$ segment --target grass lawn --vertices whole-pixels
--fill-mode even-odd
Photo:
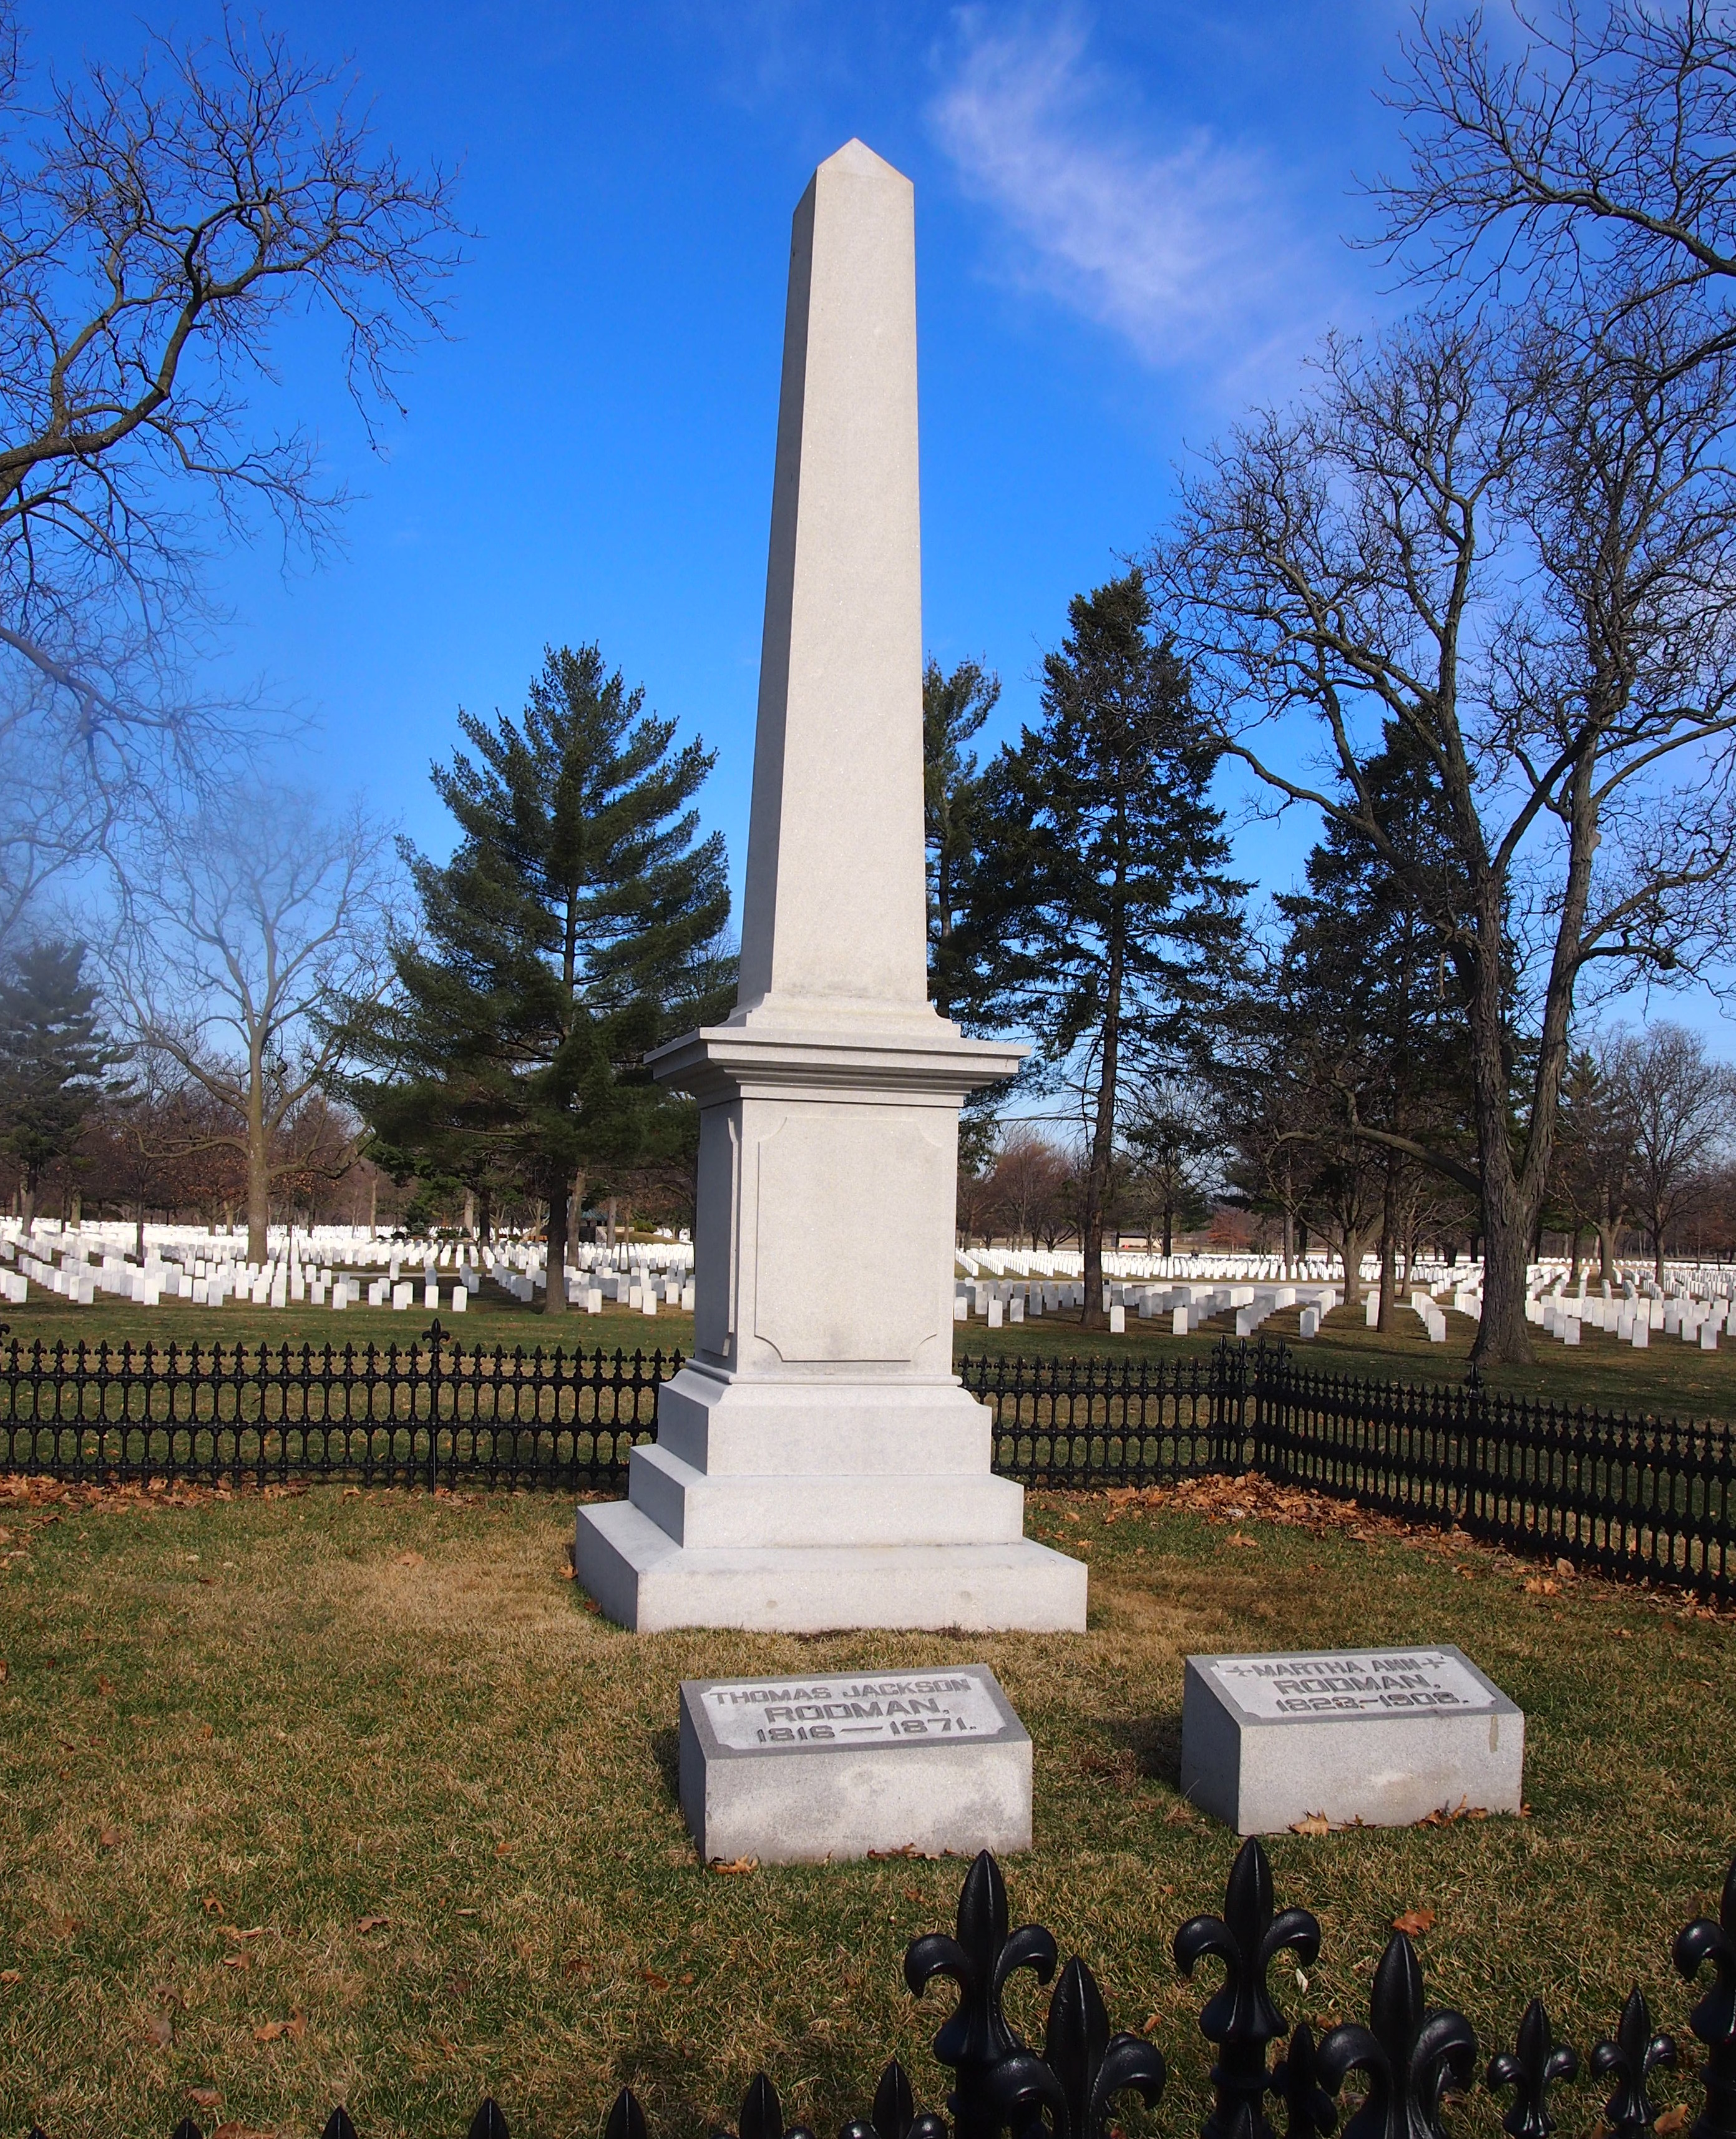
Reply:
[[[1196,2130],[1209,2059],[1195,2025],[1205,1990],[1176,1980],[1168,1945],[1181,1919],[1219,1904],[1235,1841],[1176,1795],[1181,1659],[1186,1651],[1454,1640],[1528,1711],[1528,1817],[1274,1842],[1279,1893],[1322,1917],[1325,1953],[1303,1989],[1280,1963],[1279,2003],[1320,2025],[1362,2010],[1371,1971],[1396,1912],[1433,1911],[1421,1946],[1432,1999],[1461,2004],[1492,2048],[1535,1990],[1583,2052],[1637,1979],[1660,2024],[1682,2033],[1691,1999],[1669,1969],[1670,1934],[1715,1899],[1736,1832],[1736,1625],[1669,1601],[1536,1570],[1459,1539],[1424,1539],[1341,1513],[1297,1526],[1235,1511],[1222,1481],[1130,1505],[1098,1497],[1034,1496],[1028,1526],[1091,1562],[1091,1630],[1081,1637],[627,1636],[599,1621],[562,1572],[570,1503],[533,1496],[441,1498],[317,1488],[169,1505],[166,1495],[111,1495],[93,1507],[0,1503],[0,2126],[73,2134],[167,2134],[178,2117],[306,2134],[343,2098],[365,2137],[457,2133],[485,2091],[501,2098],[516,2139],[593,2135],[617,2086],[634,2084],[662,2132],[729,2122],[756,2065],[822,2135],[867,2105],[883,2058],[902,2054],[927,2106],[945,2092],[927,2046],[947,2000],[911,2000],[898,1971],[909,1938],[951,1924],[962,1864],[903,1860],[719,1876],[695,1862],[672,1790],[679,1678],[986,1660],[1000,1676],[1036,1742],[1036,1848],[1007,1865],[1016,1920],[1040,1920],[1094,1967],[1117,2024],[1150,2027],[1172,2068],[1161,2130]],[[1587,2082],[1559,2104],[1567,2129],[1589,2128],[1599,2095]],[[1024,2032],[1039,2025],[1041,1997],[1020,1977],[1009,2005]],[[1658,2073],[1655,2100],[1693,2102],[1688,2075]],[[1486,2098],[1455,2121],[1493,2132]]]
[[[169,1301],[154,1309],[106,1300],[83,1309],[37,1292],[25,1306],[0,1310],[0,1322],[24,1341],[193,1342],[406,1345],[418,1339],[432,1319],[423,1309],[271,1309],[226,1305],[218,1311]],[[1657,1332],[1644,1353],[1590,1328],[1572,1351],[1535,1330],[1535,1365],[1487,1370],[1485,1386],[1508,1393],[1688,1418],[1736,1418],[1736,1341],[1712,1354]],[[663,1308],[654,1319],[611,1301],[598,1318],[575,1313],[555,1322],[489,1285],[465,1316],[442,1313],[443,1325],[467,1344],[689,1352],[694,1338],[692,1316]],[[1418,1319],[1406,1309],[1389,1335],[1366,1329],[1359,1307],[1336,1310],[1300,1355],[1325,1371],[1421,1383],[1463,1381],[1476,1327],[1469,1319],[1446,1310],[1447,1342],[1430,1344]],[[1056,1314],[992,1331],[980,1320],[955,1325],[956,1354],[1132,1358],[1208,1353],[1234,1329],[1234,1314],[1225,1314],[1197,1334],[1177,1339],[1136,1319],[1125,1336],[1083,1329],[1071,1318]],[[1269,1319],[1263,1333],[1296,1343],[1300,1313],[1293,1309]]]

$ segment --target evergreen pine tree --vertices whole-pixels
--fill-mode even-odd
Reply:
[[[1101,1324],[1102,1232],[1109,1209],[1117,1133],[1128,1081],[1188,1059],[1217,979],[1238,941],[1243,886],[1222,874],[1229,848],[1207,791],[1216,761],[1191,699],[1186,673],[1157,631],[1143,576],[1136,570],[1071,602],[1069,637],[1044,659],[1041,723],[1000,753],[984,776],[971,908],[959,951],[975,970],[981,1021],[1029,1032],[1037,1042],[1039,1079],[1078,1094],[1087,1148],[1080,1189],[1087,1324]]]
[[[1464,1005],[1457,977],[1436,929],[1427,924],[1372,840],[1335,821],[1306,860],[1306,890],[1274,901],[1289,929],[1279,957],[1287,984],[1254,1013],[1268,1025],[1270,1046],[1290,1074],[1309,1074],[1321,1088],[1306,1114],[1321,1123],[1328,1144],[1340,1145],[1347,1131],[1381,1172],[1381,1329],[1393,1326],[1401,1193],[1416,1197],[1430,1171],[1427,1153],[1455,1155],[1470,1225],[1478,1223],[1475,1131],[1465,1063]],[[1435,881],[1439,911],[1463,903],[1450,849],[1435,831],[1433,777],[1409,731],[1389,722],[1384,751],[1368,758],[1364,777],[1368,805],[1389,840]]]
[[[95,990],[81,976],[86,947],[78,942],[44,940],[25,947],[0,984],[0,1144],[20,1167],[22,1214],[27,1226],[33,1216],[41,1174],[49,1166],[72,1153],[90,1111],[105,1094],[107,1072],[125,1058],[125,1050],[110,1045],[101,1027]]]
[[[520,721],[459,717],[469,746],[431,776],[461,835],[449,864],[406,852],[423,911],[419,937],[398,951],[396,1000],[361,1037],[377,1075],[351,1088],[383,1147],[487,1195],[511,1186],[548,1204],[548,1312],[564,1312],[568,1202],[576,1180],[622,1167],[695,1130],[690,1106],[662,1098],[643,1067],[644,1055],[665,1038],[726,1011],[732,975],[716,948],[730,908],[721,835],[699,839],[692,799],[714,761],[698,742],[674,749],[675,722],[643,712],[643,693],[607,672],[596,645],[549,651]]]

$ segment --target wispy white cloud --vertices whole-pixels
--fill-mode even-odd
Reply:
[[[1288,204],[1294,187],[1263,151],[1229,144],[1203,129],[1158,137],[1117,114],[1107,78],[1089,63],[1088,31],[1077,17],[1008,27],[971,7],[957,17],[958,40],[948,80],[930,111],[936,135],[968,193],[996,209],[1011,240],[996,266],[1010,279],[1046,292],[1118,333],[1152,366],[1211,360],[1245,377],[1312,336],[1323,315],[1324,277]]]

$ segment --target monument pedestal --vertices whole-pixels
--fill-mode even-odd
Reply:
[[[1023,1538],[1023,1488],[992,1473],[992,1418],[950,1372],[957,1107],[964,1090],[1005,1070],[1015,1050],[965,1040],[926,1007],[863,1034],[793,1032],[775,1015],[749,1013],[676,1043],[653,1060],[658,1074],[697,1093],[701,1103],[695,1359],[659,1393],[658,1442],[632,1451],[628,1501],[579,1510],[574,1550],[576,1576],[611,1618],[640,1631],[692,1623],[800,1632],[848,1628],[1083,1628],[1087,1577],[1084,1565]]]

